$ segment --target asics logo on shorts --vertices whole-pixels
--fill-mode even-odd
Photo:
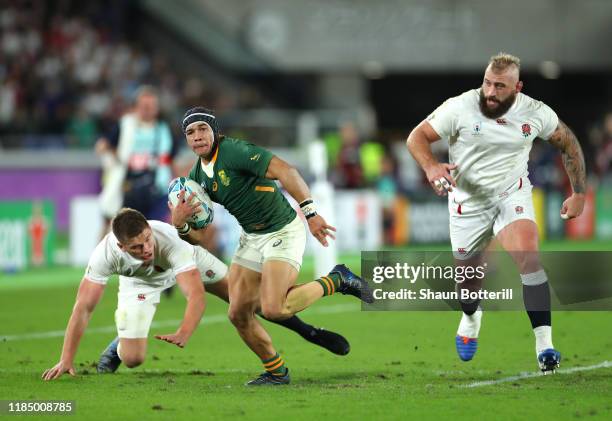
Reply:
[[[276,247],[282,243],[282,239],[281,239],[277,240],[277,241],[273,243],[272,247]]]

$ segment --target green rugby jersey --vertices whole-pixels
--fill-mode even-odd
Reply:
[[[188,176],[202,185],[212,200],[224,206],[238,221],[245,232],[250,233],[270,233],[278,230],[292,221],[296,217],[296,213],[273,180],[266,179],[265,175],[273,155],[270,151],[244,141],[225,137],[220,141],[219,146],[212,161],[212,174],[207,174],[202,167],[201,157],[197,160]]]

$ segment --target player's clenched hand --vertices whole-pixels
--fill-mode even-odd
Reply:
[[[452,187],[456,187],[456,183],[453,177],[451,176],[450,171],[457,168],[457,164],[437,163],[425,169],[425,171],[428,181],[438,196],[443,196],[447,195],[447,193],[452,191]]]
[[[335,240],[335,236],[331,233],[336,231],[336,228],[330,225],[328,225],[321,215],[315,215],[307,220],[311,234],[324,246],[327,247],[328,245],[327,236]]]
[[[76,376],[76,372],[72,364],[66,364],[61,361],[52,368],[45,370],[42,375],[42,379],[46,381],[51,380],[57,379],[63,374],[67,372],[72,376]]]
[[[187,335],[182,334],[178,333],[173,333],[175,334],[159,335],[155,335],[155,338],[169,343],[174,344],[181,348],[184,348],[188,340],[188,339]]]
[[[186,190],[180,190],[178,198],[178,204],[174,207],[171,202],[168,202],[168,206],[171,212],[172,224],[176,227],[182,227],[190,217],[194,216],[199,210],[199,203],[196,197],[196,193],[193,191],[185,201]]]
[[[561,219],[571,219],[579,216],[582,214],[585,202],[585,195],[582,193],[573,193],[570,197],[563,202],[560,212]]]

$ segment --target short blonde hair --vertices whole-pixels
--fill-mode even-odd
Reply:
[[[499,52],[499,53],[491,57],[489,61],[489,65],[493,71],[497,73],[505,71],[508,67],[515,66],[520,72],[520,59],[513,55],[503,52]]]

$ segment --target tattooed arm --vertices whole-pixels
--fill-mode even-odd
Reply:
[[[583,210],[586,190],[586,174],[585,163],[583,153],[577,138],[568,126],[559,119],[558,126],[548,141],[561,151],[564,166],[572,187],[573,193],[569,198],[564,201],[560,212],[562,219],[568,219],[580,216]]]

